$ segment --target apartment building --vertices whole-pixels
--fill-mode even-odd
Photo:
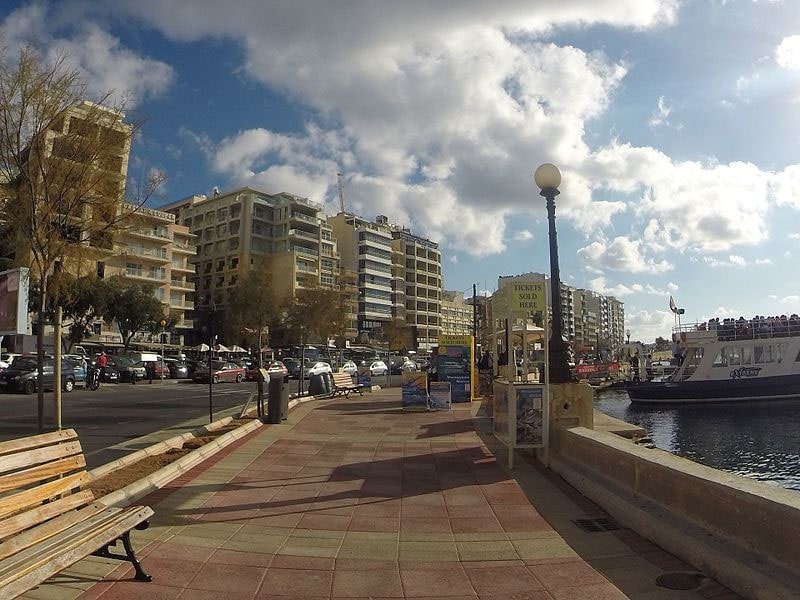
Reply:
[[[403,266],[401,271],[396,269],[395,286],[396,299],[405,296],[405,320],[407,325],[411,327],[417,348],[421,350],[429,350],[438,344],[438,339],[441,329],[440,319],[442,310],[443,286],[441,263],[441,254],[438,243],[412,234],[408,228],[391,226],[392,248],[399,258],[395,262]],[[389,225],[385,221],[386,217],[378,217],[379,221]]]
[[[392,319],[392,235],[390,226],[384,221],[372,222],[350,213],[341,212],[334,216],[328,217],[327,222],[338,244],[342,272],[350,274],[350,282],[354,283],[357,296],[355,319],[355,327],[358,333],[357,340],[363,343],[371,342],[381,329],[387,326]]]
[[[102,261],[97,261],[96,270],[99,277],[117,276],[134,283],[150,285],[153,289],[154,294],[164,305],[166,313],[176,318],[174,330],[169,335],[168,344],[182,346],[195,324],[188,316],[194,309],[194,284],[193,279],[194,267],[191,261],[195,254],[195,237],[187,227],[175,223],[175,215],[163,211],[140,206],[136,211],[130,226],[120,231],[116,236],[113,255]],[[147,333],[141,333],[133,338],[133,343],[146,344],[160,343],[160,336]],[[104,331],[97,335],[111,336],[115,334]]]
[[[197,309],[206,310],[213,304],[215,310],[224,312],[230,290],[237,282],[243,268],[258,264],[272,272],[272,290],[275,301],[280,302],[292,297],[298,289],[313,285],[336,287],[341,271],[337,243],[319,204],[285,192],[271,194],[249,187],[242,187],[223,194],[216,193],[211,196],[195,195],[162,207],[162,211],[170,213],[196,237],[197,253],[191,261],[195,268],[196,302]]]
[[[473,315],[474,309],[472,304],[467,303],[462,292],[452,291],[444,291],[442,299],[441,308],[440,335],[473,335]]]

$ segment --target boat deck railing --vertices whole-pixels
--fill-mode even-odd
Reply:
[[[690,324],[683,324],[673,329],[673,339],[686,340],[687,334],[693,337],[703,334],[713,333],[721,341],[727,341],[763,339],[800,336],[800,317],[793,316],[785,319],[776,319],[726,320],[722,322],[702,322]]]

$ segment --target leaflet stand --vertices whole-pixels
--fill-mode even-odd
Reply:
[[[451,383],[448,381],[431,381],[429,391],[429,410],[452,410],[452,402]]]

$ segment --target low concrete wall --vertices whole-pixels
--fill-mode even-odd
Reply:
[[[752,551],[763,560],[762,570],[769,571],[769,563],[781,564],[788,568],[789,574],[800,576],[800,494],[719,471],[660,450],[641,447],[615,435],[579,427],[567,428],[555,426],[551,432],[551,467],[616,517],[612,489],[619,495],[630,494],[626,505],[634,510],[645,504],[654,504],[664,517],[682,519],[747,551]],[[649,537],[658,543],[657,532],[650,523]],[[781,595],[762,595],[748,593],[748,597],[785,597]]]

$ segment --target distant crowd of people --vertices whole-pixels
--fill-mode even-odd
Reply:
[[[716,331],[720,340],[748,339],[757,338],[784,337],[795,335],[800,335],[800,316],[793,314],[789,316],[784,315],[776,316],[755,316],[749,320],[740,316],[739,319],[726,318],[721,321],[717,318],[709,319],[708,323],[699,324],[699,330]]]

